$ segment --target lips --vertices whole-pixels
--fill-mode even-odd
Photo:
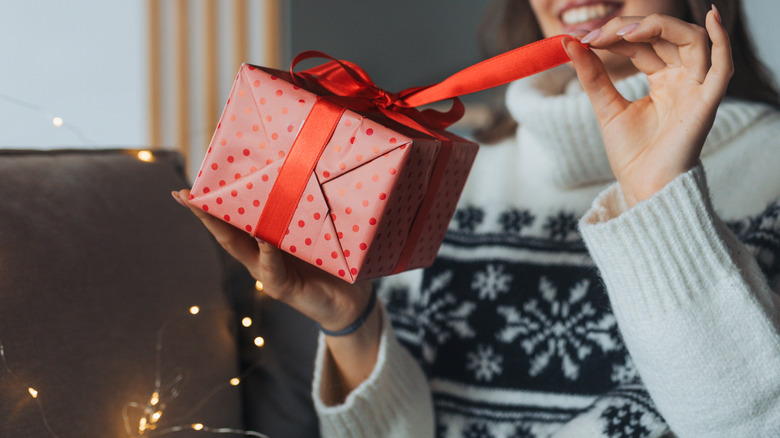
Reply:
[[[567,4],[559,13],[559,19],[565,31],[570,32],[576,30],[593,30],[605,24],[614,17],[618,16],[623,7],[622,3],[618,2],[588,1],[584,2],[581,1]]]

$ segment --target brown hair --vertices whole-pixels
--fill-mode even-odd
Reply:
[[[726,91],[727,96],[744,100],[765,103],[780,109],[780,97],[767,68],[758,58],[753,44],[747,32],[741,0],[687,0],[688,13],[684,20],[703,26],[711,4],[715,4],[723,18],[723,25],[730,37],[735,72]],[[487,57],[542,39],[543,35],[527,0],[495,0],[489,6],[479,28],[479,42],[482,53]],[[494,109],[488,123],[474,132],[475,139],[483,143],[494,143],[514,134],[517,124],[502,103]]]

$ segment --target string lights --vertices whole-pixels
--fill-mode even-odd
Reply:
[[[262,438],[270,438],[258,432],[227,428],[213,428],[200,423],[191,423],[159,429],[158,424],[164,414],[165,410],[179,394],[178,387],[184,380],[184,373],[179,373],[163,386],[161,379],[161,369],[162,335],[168,325],[167,321],[157,332],[155,383],[155,388],[146,405],[133,402],[127,403],[121,411],[128,437],[151,436],[164,435],[186,430],[191,430],[221,434],[241,435]],[[61,116],[52,114],[41,106],[0,92],[0,100],[36,112],[55,128],[63,128],[75,134],[85,146],[97,146],[96,142],[89,138],[73,124],[65,121]],[[208,400],[225,387],[237,387],[245,376],[259,367],[261,363],[257,363],[245,371],[241,377],[233,377],[227,382],[214,388],[194,407],[183,417],[187,417],[199,410]],[[50,426],[41,402],[42,392],[29,385],[26,390],[36,404],[43,423],[51,438],[60,438]],[[16,377],[7,364],[4,346],[0,338],[0,359],[7,374]],[[154,160],[153,151],[141,150],[136,153],[137,160],[149,162]],[[129,408],[140,410],[142,414],[138,420],[137,428],[131,427]],[[252,327],[252,318],[244,317],[241,321],[242,327]],[[195,305],[189,308],[190,316],[198,315],[201,310],[199,306]],[[258,347],[262,347],[266,341],[261,337],[255,337],[254,344]],[[255,285],[256,290],[262,292],[263,282],[257,281]]]
[[[36,112],[55,127],[60,128],[64,127],[75,134],[85,145],[96,146],[95,142],[84,135],[82,131],[72,124],[64,121],[62,117],[54,115],[39,105],[16,98],[0,92],[0,99],[13,105],[31,110]]]
[[[140,150],[142,151],[138,151],[136,155],[138,159],[145,162],[152,162],[154,157],[151,151],[147,150]]]
[[[183,372],[178,372],[175,377],[163,385],[161,375],[161,358],[163,334],[171,321],[167,321],[160,328],[157,333],[155,377],[155,388],[148,400],[145,404],[129,402],[123,407],[122,414],[127,436],[131,438],[165,435],[188,430],[192,430],[215,434],[227,434],[263,438],[270,438],[259,432],[228,428],[211,427],[199,422],[189,422],[184,424],[162,428],[159,427],[159,422],[165,415],[166,408],[170,406],[179,393],[178,387],[185,381]],[[245,376],[262,366],[262,362],[258,362],[245,370],[241,376],[231,378],[226,382],[215,387],[191,409],[179,418],[183,420],[193,415],[199,410],[218,392],[229,387],[238,387]],[[39,390],[28,385],[28,393],[36,402],[43,422],[52,438],[59,438],[49,425],[41,403]],[[4,346],[0,339],[0,358],[6,371],[9,375],[13,374],[6,361]],[[137,422],[137,427],[133,427],[130,412],[131,408],[141,412]],[[188,310],[188,318],[199,314],[202,309],[196,305],[192,305]],[[254,337],[254,344],[258,347],[262,347],[266,341],[261,337]],[[250,327],[252,323],[252,318],[244,317],[241,322],[244,327]]]
[[[28,392],[32,398],[36,403],[39,412],[44,425],[52,438],[58,438],[58,437],[51,428],[49,424],[41,403],[38,397],[40,392],[32,387],[28,387]],[[5,352],[4,345],[0,338],[0,360],[2,360],[3,366],[6,371],[10,376],[15,377],[13,372],[9,367],[5,356]]]
[[[48,111],[39,105],[16,98],[0,92],[0,100],[7,102],[13,105],[28,109],[37,113],[52,124],[56,128],[64,128],[74,133],[84,144],[84,146],[97,146],[96,142],[86,137],[80,129],[70,123],[66,123],[63,117],[53,115]],[[148,150],[139,150],[136,155],[139,160],[146,162],[150,162],[154,161],[154,156],[152,152]]]
[[[155,390],[146,406],[142,406],[135,403],[128,403],[127,407],[140,408],[143,413],[138,424],[138,436],[155,436],[187,430],[195,430],[220,434],[236,434],[255,437],[268,438],[267,436],[253,431],[247,431],[229,428],[212,428],[199,423],[195,423],[170,427],[163,429],[158,429],[158,422],[162,416],[166,407],[178,393],[176,387],[183,379],[183,375],[180,374],[161,391],[160,364],[160,354],[162,350],[162,335],[168,324],[162,326],[158,332],[157,349],[157,362]],[[194,407],[180,418],[187,418],[197,411],[211,398],[218,392],[227,387],[237,387],[244,376],[232,378],[227,382],[214,388]],[[161,402],[161,393],[165,393],[172,389],[175,390],[170,400],[165,403]],[[201,311],[200,306],[194,305],[189,308],[189,314],[193,316],[198,315]],[[258,347],[262,347],[264,343],[263,337],[257,337],[254,344]],[[251,326],[251,318],[244,317],[241,324],[247,327]],[[245,375],[253,371],[259,363],[246,370]],[[128,423],[128,416],[123,413],[126,423],[126,429],[130,430]]]

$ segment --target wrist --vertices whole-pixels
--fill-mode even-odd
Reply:
[[[655,178],[644,178],[639,181],[618,181],[626,204],[627,208],[631,208],[640,202],[650,198],[666,186],[670,182],[689,169],[682,170],[662,175]]]
[[[702,162],[697,158],[696,160],[678,165],[671,165],[674,163],[668,163],[669,165],[640,172],[625,172],[618,174],[617,180],[620,186],[622,194],[628,208],[630,208],[641,202],[650,198],[665,187],[671,182],[683,174],[690,171]]]
[[[373,291],[373,285],[371,281],[362,281],[349,286],[349,290],[339,291],[331,295],[327,304],[321,307],[323,314],[316,316],[314,315],[310,316],[315,322],[319,329],[324,332],[337,332],[343,330],[355,322],[367,311]]]
[[[373,312],[377,301],[377,294],[375,289],[371,288],[369,295],[369,300],[364,309],[357,318],[354,318],[350,324],[346,326],[342,324],[340,329],[328,328],[320,324],[317,324],[319,328],[325,335],[333,337],[347,336],[359,330],[370,316]]]
[[[321,396],[326,405],[333,406],[344,402],[347,396],[371,376],[376,365],[380,347],[384,321],[382,315],[381,304],[377,302],[360,328],[347,336],[323,336],[327,347],[327,359],[324,363],[323,374],[325,380],[331,383],[321,388]]]

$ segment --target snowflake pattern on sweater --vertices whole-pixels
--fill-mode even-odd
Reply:
[[[485,271],[477,271],[474,276],[471,285],[472,289],[478,291],[480,300],[496,300],[499,294],[508,292],[510,284],[513,278],[511,274],[505,272],[505,265],[498,265],[488,264]]]
[[[494,224],[485,223],[486,213],[473,205],[458,210],[436,263],[424,271],[419,289],[379,281],[378,288],[398,337],[419,362],[431,381],[437,420],[437,438],[501,437],[545,437],[587,409],[595,409],[594,421],[600,421],[606,438],[654,437],[667,428],[642,385],[623,344],[602,283],[577,231],[577,213],[561,211],[544,218],[532,216],[528,209],[513,208],[499,214]],[[535,236],[530,232],[533,224],[539,224]]]
[[[647,436],[650,431],[642,424],[642,420],[646,414],[646,411],[642,409],[639,405],[628,402],[621,405],[614,406],[610,406],[602,412],[602,417],[606,423],[604,431],[607,436],[611,437],[615,436],[624,437],[640,437]]]
[[[591,282],[588,278],[577,283],[570,289],[568,297],[558,297],[558,291],[548,277],[542,276],[539,283],[540,299],[533,299],[526,302],[521,311],[511,306],[502,306],[497,309],[507,320],[506,327],[495,335],[500,342],[511,343],[516,340],[531,360],[528,371],[531,376],[536,376],[549,367],[554,359],[560,360],[564,377],[570,380],[576,380],[579,376],[581,363],[585,360],[597,349],[607,353],[618,350],[621,344],[615,336],[616,320],[611,313],[597,311],[591,302],[584,300]]]
[[[577,231],[573,213],[562,211],[540,219],[525,209],[511,208],[498,215],[495,224],[485,223],[486,214],[476,206],[459,209],[436,263],[423,272],[420,289],[379,284],[378,289],[400,340],[418,360],[432,382],[438,438],[469,438],[476,437],[531,438],[546,437],[584,412],[595,422],[605,438],[651,438],[663,435],[668,429],[639,379],[639,375],[620,338],[604,287]],[[768,279],[780,275],[780,199],[757,215],[726,223],[757,259]],[[535,236],[530,231],[534,223],[540,225]]]

